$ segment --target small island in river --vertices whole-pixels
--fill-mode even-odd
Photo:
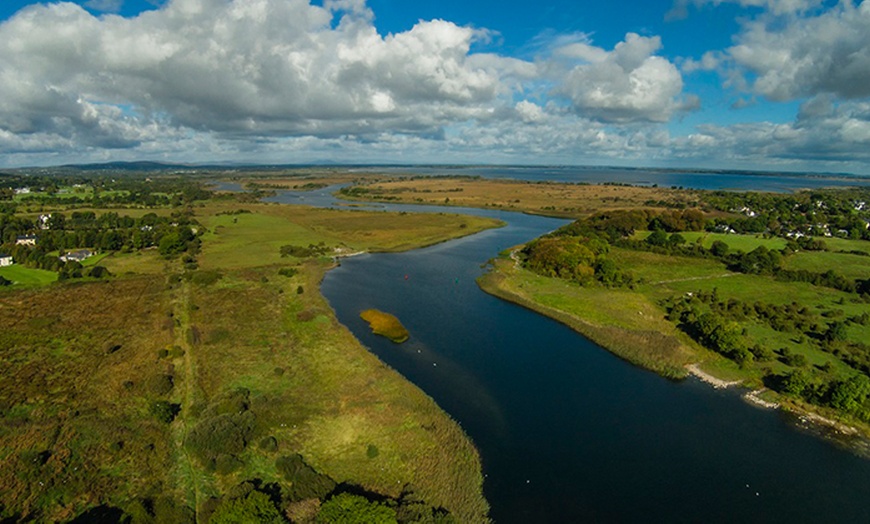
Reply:
[[[408,331],[395,316],[375,309],[369,309],[360,313],[360,317],[364,320],[369,323],[373,333],[383,336],[398,344],[407,341],[410,335]]]

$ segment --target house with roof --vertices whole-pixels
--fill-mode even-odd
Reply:
[[[85,249],[82,249],[68,252],[64,255],[60,256],[59,259],[64,262],[68,262],[72,261],[81,262],[90,257],[94,254],[91,250]]]
[[[16,245],[26,245],[35,246],[37,242],[37,235],[19,235],[16,239]]]
[[[14,261],[12,256],[4,253],[0,253],[0,267],[4,267],[13,265]]]

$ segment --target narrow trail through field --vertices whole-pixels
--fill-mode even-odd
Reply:
[[[196,510],[199,506],[202,495],[201,479],[198,474],[198,469],[194,461],[185,448],[184,443],[194,421],[190,418],[196,394],[195,387],[196,382],[194,346],[189,339],[188,334],[192,329],[190,314],[191,308],[189,283],[180,281],[174,301],[173,313],[175,324],[175,344],[183,350],[181,366],[176,366],[176,370],[181,372],[180,380],[175,381],[181,383],[182,389],[180,397],[181,411],[176,421],[176,426],[174,438],[177,452],[181,459],[179,463],[179,482],[192,506]]]
[[[683,278],[679,279],[665,280],[650,283],[653,285],[658,285],[670,283],[685,282],[692,281],[707,280],[723,278],[731,277],[737,275],[737,273],[725,273],[727,274],[693,277]]]

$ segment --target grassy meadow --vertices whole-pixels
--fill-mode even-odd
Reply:
[[[117,508],[141,522],[206,522],[220,500],[250,478],[280,491],[285,500],[297,500],[281,510],[295,515],[313,495],[296,476],[302,471],[377,494],[397,498],[409,490],[431,507],[446,509],[459,522],[487,522],[488,506],[482,494],[482,473],[478,453],[459,427],[426,395],[367,351],[337,319],[317,289],[331,257],[280,257],[280,246],[318,244],[347,253],[364,250],[399,250],[430,244],[500,225],[495,221],[445,214],[418,216],[370,212],[322,210],[260,204],[211,203],[193,210],[206,231],[195,270],[182,268],[181,260],[164,260],[155,249],[107,255],[99,262],[115,275],[107,281],[67,281],[35,288],[15,286],[0,292],[0,322],[4,326],[0,354],[5,375],[0,387],[0,517],[64,523],[92,508]],[[298,454],[305,465],[302,470],[290,465]]]
[[[10,266],[0,267],[0,275],[10,281],[15,285],[28,286],[26,287],[37,286],[43,286],[51,283],[57,281],[59,275],[55,272],[38,269],[28,268],[19,264],[14,264]]]
[[[686,377],[685,365],[697,360],[698,347],[664,318],[656,304],[647,297],[630,291],[591,287],[581,287],[563,280],[545,277],[515,266],[514,262],[506,257],[493,260],[493,270],[478,279],[478,283],[484,291],[549,316],[571,327],[593,341],[632,363],[672,378]]]

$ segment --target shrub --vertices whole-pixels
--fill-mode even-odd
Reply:
[[[209,520],[210,524],[282,524],[286,522],[267,494],[257,491],[251,491],[246,496],[234,499],[228,499],[221,502],[216,509]]]
[[[106,278],[111,275],[108,269],[102,266],[94,266],[85,271],[84,275],[93,278],[101,279],[102,278]]]
[[[273,436],[269,436],[262,439],[259,444],[259,448],[264,451],[269,452],[274,452],[278,450],[278,443],[277,439]]]
[[[223,414],[201,420],[192,430],[188,436],[187,443],[192,452],[204,463],[214,462],[219,456],[224,454],[233,455],[241,453],[246,447],[254,427],[254,414],[248,411],[237,414]]]
[[[296,268],[281,268],[278,272],[279,275],[284,276],[290,278],[298,274],[299,270]]]
[[[276,468],[291,485],[286,489],[285,498],[294,501],[317,498],[322,498],[335,489],[336,484],[330,477],[319,473],[310,466],[305,463],[301,455],[297,454],[290,456],[283,456],[278,458],[275,463]]]
[[[341,493],[330,499],[323,504],[316,518],[316,523],[325,524],[397,524],[397,516],[395,510],[380,503],[371,501],[361,496],[345,493]]]
[[[159,421],[167,424],[172,422],[181,411],[181,405],[162,400],[159,400],[152,403],[150,411],[153,416]]]
[[[160,374],[150,378],[147,383],[147,388],[150,393],[157,395],[165,395],[171,392],[174,387],[174,380],[172,375],[164,374]]]

